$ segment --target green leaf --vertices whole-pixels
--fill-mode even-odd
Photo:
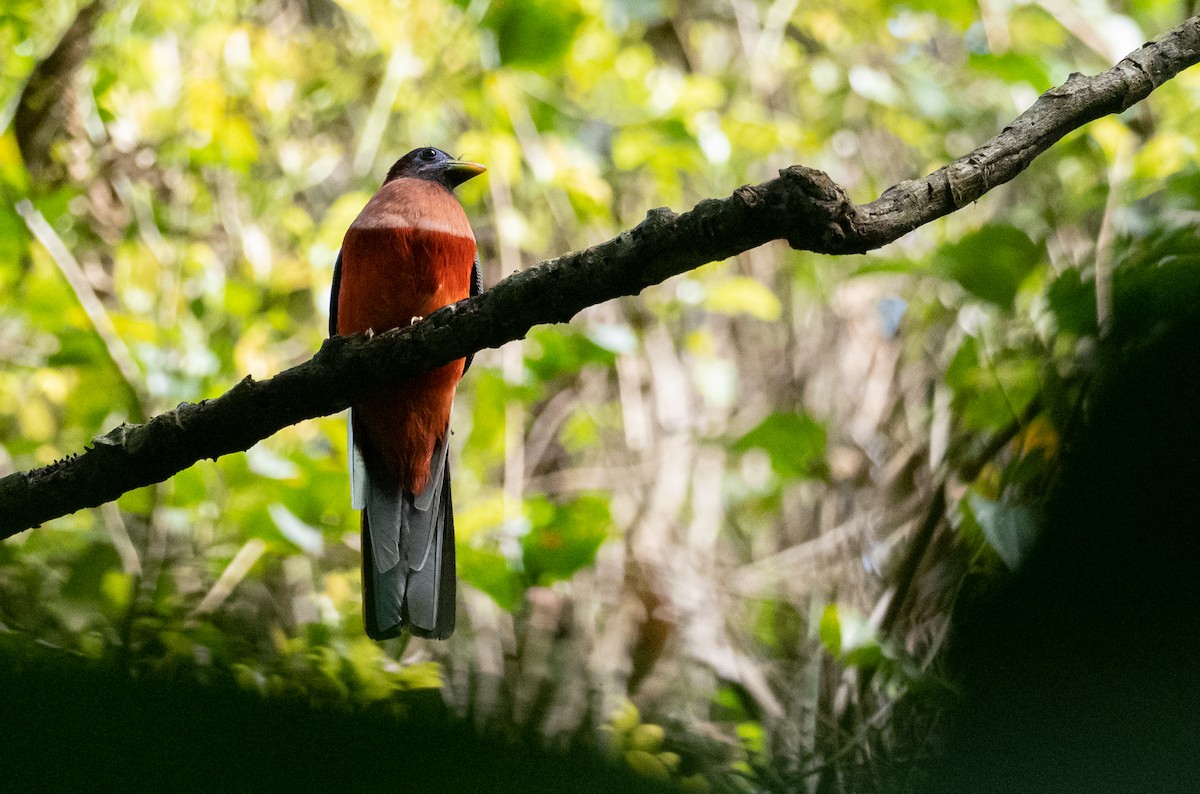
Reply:
[[[847,277],[851,278],[874,275],[881,273],[924,273],[930,268],[927,260],[923,258],[915,259],[897,256],[867,255],[847,256],[848,264],[853,264],[853,269],[848,272]]]
[[[609,499],[607,495],[589,494],[555,507],[549,516],[538,517],[535,512],[531,531],[522,538],[522,557],[527,577],[531,582],[545,585],[554,581],[568,579],[581,569],[593,563],[597,551],[609,535],[612,521],[609,510]]]
[[[1096,308],[1096,296],[1094,283],[1083,283],[1080,269],[1070,268],[1055,279],[1048,289],[1047,298],[1050,309],[1056,316],[1060,330],[1079,335],[1095,335],[1098,331]]]
[[[85,552],[76,556],[72,561],[68,578],[61,590],[63,597],[81,601],[94,602],[102,595],[102,586],[105,574],[113,570],[119,570],[120,558],[111,544],[97,542],[89,545]]]
[[[493,0],[483,21],[485,26],[494,32],[501,63],[508,66],[536,69],[548,68],[559,62],[570,46],[584,17],[573,3],[556,0]]]
[[[593,339],[591,334],[586,335],[574,329],[554,328],[541,328],[529,333],[528,340],[533,343],[529,345],[525,360],[526,366],[538,381],[546,381],[560,375],[578,373],[585,365],[595,364],[608,368],[615,362],[615,350],[608,345],[617,341],[602,334],[596,338],[605,342],[603,346]]]
[[[443,670],[440,664],[433,661],[407,665],[399,670],[394,675],[396,684],[398,688],[406,690],[429,689],[441,689],[444,684]]]
[[[986,53],[973,53],[969,55],[969,63],[972,68],[984,73],[993,75],[1009,83],[1025,82],[1041,92],[1050,86],[1051,80],[1041,62],[1036,58],[1016,53],[1010,51],[1001,55]]]
[[[769,289],[756,279],[745,276],[734,276],[709,285],[703,306],[710,311],[728,315],[747,315],[763,321],[776,321],[781,315],[781,306],[779,298]]]
[[[782,477],[796,478],[813,476],[824,471],[826,448],[826,431],[824,426],[806,414],[796,413],[773,413],[731,445],[734,451],[743,453],[751,449],[758,448],[764,450],[770,457],[773,469]]]
[[[870,668],[878,667],[886,659],[886,654],[873,627],[863,617],[852,610],[840,610],[836,604],[829,604],[823,610],[818,629],[819,638],[829,653],[839,660],[843,665]]]
[[[520,604],[523,592],[518,575],[510,568],[506,559],[497,552],[464,545],[457,549],[457,566],[460,579],[488,595],[502,608],[512,612]]]
[[[819,638],[830,654],[836,657],[842,653],[842,644],[840,620],[836,604],[828,604],[823,611],[819,623]]]
[[[463,449],[463,461],[477,471],[485,471],[487,467],[503,460],[505,439],[505,404],[509,396],[509,388],[498,370],[477,366],[472,368],[471,377],[473,404],[471,428]]]
[[[966,336],[962,341],[955,353],[945,372],[945,380],[948,386],[956,390],[961,390],[974,386],[973,375],[978,366],[978,344],[974,336]]]
[[[393,682],[381,663],[384,657],[378,644],[364,637],[355,641],[345,651],[346,661],[354,674],[351,679],[356,685],[356,693],[361,702],[372,702],[388,698],[395,689]],[[331,648],[325,648],[327,662],[324,672],[338,687],[342,686],[341,676],[344,672],[342,661]]]
[[[747,752],[757,755],[762,753],[764,749],[765,733],[761,723],[754,721],[747,721],[736,724],[735,733]]]
[[[936,253],[933,261],[934,271],[943,277],[957,282],[972,295],[1006,309],[1011,308],[1020,283],[1043,262],[1042,247],[1035,243],[1021,230],[1009,225],[995,224],[980,229],[966,236],[961,240],[943,245]]]
[[[637,749],[627,751],[624,755],[626,764],[638,775],[644,778],[663,781],[669,780],[670,774],[666,766],[651,753]]]
[[[806,622],[793,605],[782,601],[764,600],[759,607],[754,623],[754,636],[760,643],[778,653],[803,641],[804,634],[807,629]]]
[[[869,669],[877,668],[886,658],[882,647],[876,639],[872,638],[852,648],[846,649],[841,658],[843,665]]]
[[[1019,416],[1038,392],[1041,380],[1041,368],[1038,362],[1017,351],[1000,351],[998,360],[989,361],[980,354],[978,341],[973,337],[965,337],[946,371],[945,381],[954,391],[954,407],[967,427],[977,429],[990,429],[1002,426]]]
[[[968,498],[968,504],[973,515],[988,542],[1011,570],[1017,568],[1037,538],[1039,527],[1038,515],[1026,505],[989,500],[977,493],[971,493]]]

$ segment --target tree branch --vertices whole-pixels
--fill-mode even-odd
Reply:
[[[684,214],[654,208],[639,226],[592,248],[567,254],[511,276],[486,293],[435,312],[418,325],[371,337],[357,336],[328,339],[312,359],[262,382],[247,377],[220,398],[195,404],[186,403],[141,425],[123,425],[96,439],[87,451],[38,470],[16,473],[0,479],[0,537],[7,537],[53,518],[109,501],[132,489],[161,481],[199,461],[243,450],[290,424],[343,410],[356,400],[475,351],[521,338],[535,325],[568,321],[583,308],[620,296],[637,294],[646,287],[709,262],[727,258],[773,240],[785,239],[796,249],[832,254],[861,253],[884,245],[925,224],[960,208],[1022,172],[1036,157],[1069,132],[1101,116],[1126,110],[1179,72],[1200,60],[1200,17],[1194,17],[1126,57],[1112,69],[1090,78],[1074,73],[1063,85],[1049,90],[998,135],[974,151],[922,179],[900,182],[866,205],[855,205],[825,173],[797,165],[784,169],[776,180],[740,188],[727,198],[705,200]]]

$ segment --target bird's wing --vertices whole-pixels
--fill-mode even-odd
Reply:
[[[479,255],[477,250],[475,255],[472,270],[469,297],[475,297],[482,293],[483,289],[483,280]]]
[[[471,273],[469,293],[469,297],[475,297],[482,293],[483,289],[483,281],[479,255],[476,251]],[[469,369],[473,361],[474,353],[466,355],[464,360],[463,375]]]
[[[348,419],[348,450],[352,508],[358,510],[364,509],[366,504],[366,472],[363,457],[354,440],[354,412],[351,408]],[[342,273],[342,255],[339,249],[334,266],[330,299],[329,316],[329,337],[337,336],[338,307]]]
[[[337,325],[339,297],[342,273],[342,254],[340,249],[339,249],[334,266],[331,290],[329,314],[329,336],[332,337],[338,334]]]

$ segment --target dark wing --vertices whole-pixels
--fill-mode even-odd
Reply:
[[[471,282],[469,296],[475,297],[481,294],[483,290],[483,280],[478,251],[474,259],[471,276]]]
[[[329,314],[329,337],[337,336],[337,317],[342,269],[342,254],[339,248],[333,272]]]
[[[469,297],[473,298],[481,294],[483,290],[483,281],[479,255],[477,251],[474,261],[471,274]],[[469,369],[473,360],[474,352],[465,357],[464,363],[463,374]]]

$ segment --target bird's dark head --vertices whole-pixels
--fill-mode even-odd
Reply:
[[[389,171],[385,183],[400,178],[412,178],[428,180],[442,185],[450,190],[487,170],[483,165],[454,158],[442,150],[431,147],[423,147],[411,151],[398,160]]]

